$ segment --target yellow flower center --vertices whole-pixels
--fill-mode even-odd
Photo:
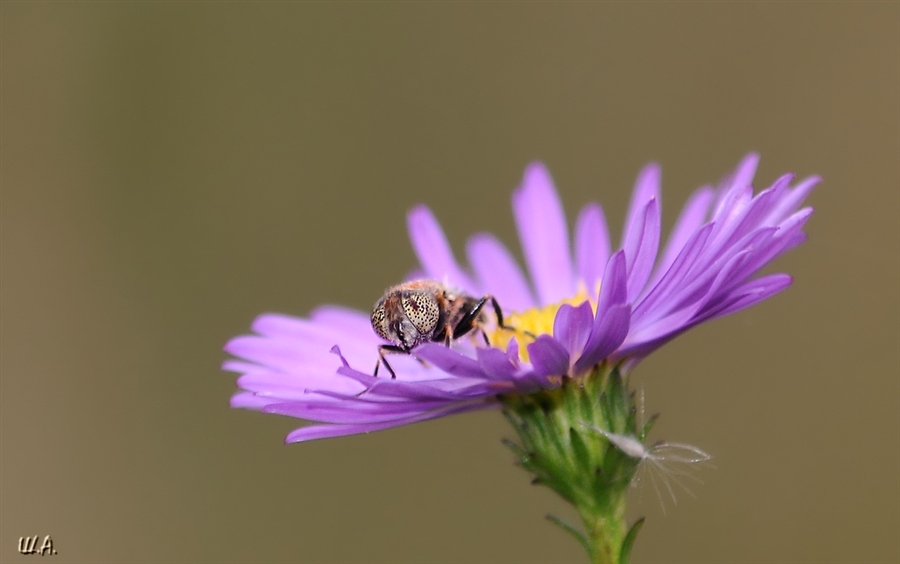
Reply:
[[[587,292],[581,287],[574,297],[540,308],[533,308],[520,312],[504,313],[504,323],[507,328],[496,327],[487,334],[492,346],[505,350],[510,340],[515,337],[519,345],[519,358],[527,362],[531,362],[526,346],[534,341],[536,337],[545,334],[552,335],[555,318],[560,307],[564,304],[577,306],[589,300]],[[595,302],[591,301],[592,307],[595,307]]]

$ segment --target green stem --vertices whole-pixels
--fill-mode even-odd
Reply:
[[[624,511],[625,507],[624,495],[618,504],[621,508],[621,515],[606,515],[601,512],[591,515],[582,511],[582,519],[590,547],[590,559],[593,564],[619,564],[622,545],[626,530],[624,518]],[[615,513],[619,512],[617,507]]]
[[[597,429],[637,437],[634,396],[628,389],[627,380],[616,367],[601,364],[588,374],[577,379],[563,378],[559,387],[530,394],[509,394],[501,397],[504,414],[516,430],[520,442],[505,443],[517,454],[519,464],[534,475],[534,482],[549,487],[575,506],[582,520],[585,533],[580,533],[557,519],[552,520],[584,542],[592,564],[621,564],[626,562],[639,525],[629,531],[625,519],[625,500],[629,484],[637,468],[637,460],[628,456],[609,442]]]

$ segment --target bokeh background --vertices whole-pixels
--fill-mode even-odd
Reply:
[[[15,550],[19,535],[51,535],[61,562],[582,562],[581,549],[542,515],[575,516],[548,491],[532,486],[499,441],[512,433],[497,412],[465,415],[364,436],[284,446],[282,440],[298,421],[227,408],[235,376],[220,371],[223,344],[266,310],[304,315],[321,302],[366,309],[415,264],[405,231],[405,212],[420,201],[434,209],[460,256],[467,235],[486,229],[517,245],[508,199],[527,163],[538,158],[549,165],[571,218],[586,201],[601,200],[617,234],[638,169],[652,159],[662,164],[664,229],[693,188],[724,176],[748,150],[760,151],[759,189],[786,171],[823,175],[806,244],[773,267],[796,275],[792,289],[759,307],[697,329],[656,353],[633,373],[650,411],[663,413],[653,437],[693,443],[715,454],[715,468],[701,471],[703,483],[664,512],[650,487],[634,491],[632,517],[648,516],[634,553],[635,562],[897,562],[900,557],[900,231],[900,7],[896,2],[559,4],[3,2],[0,47],[2,118],[2,354],[1,559],[27,562]]]

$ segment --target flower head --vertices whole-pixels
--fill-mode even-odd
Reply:
[[[813,210],[799,207],[819,179],[813,176],[792,186],[792,175],[786,175],[755,196],[751,184],[759,157],[750,154],[717,188],[702,187],[687,202],[660,253],[660,173],[657,165],[646,166],[637,179],[619,249],[613,251],[602,207],[594,203],[584,207],[577,218],[571,246],[568,226],[551,178],[542,164],[528,166],[521,186],[513,195],[513,207],[527,269],[527,276],[504,245],[491,234],[475,234],[467,243],[469,270],[458,263],[434,215],[424,206],[415,207],[407,216],[411,240],[421,266],[415,276],[441,282],[468,296],[495,296],[512,331],[489,323],[484,329],[490,345],[474,338],[454,340],[449,347],[433,341],[418,345],[407,355],[392,355],[390,361],[397,379],[373,376],[382,339],[373,331],[368,313],[331,306],[320,307],[304,319],[275,314],[260,315],[251,326],[256,334],[234,338],[224,349],[239,359],[225,362],[224,369],[241,373],[232,406],[286,415],[320,423],[295,430],[285,440],[292,442],[374,431],[456,413],[497,406],[504,394],[527,393],[556,388],[567,378],[577,379],[602,363],[628,368],[663,344],[693,326],[747,308],[784,290],[792,280],[785,273],[756,277],[764,266],[805,239],[802,229]]]

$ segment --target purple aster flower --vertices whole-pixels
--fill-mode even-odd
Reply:
[[[544,165],[531,164],[513,198],[513,208],[527,268],[527,276],[501,241],[486,232],[472,236],[467,243],[468,269],[458,263],[437,221],[427,206],[417,206],[407,215],[410,237],[421,266],[415,276],[435,280],[473,296],[494,295],[515,332],[486,328],[492,347],[473,339],[459,339],[449,347],[436,343],[421,344],[409,354],[389,357],[398,378],[372,376],[382,341],[373,331],[368,313],[334,306],[318,307],[307,319],[275,314],[260,315],[251,326],[256,335],[236,337],[224,349],[239,359],[226,361],[223,369],[241,373],[232,406],[285,415],[320,423],[294,430],[286,439],[287,443],[374,431],[457,413],[500,406],[503,394],[528,393],[556,388],[567,378],[578,379],[600,364],[618,366],[624,373],[655,349],[695,325],[739,311],[779,293],[792,283],[788,274],[757,275],[764,266],[805,239],[802,229],[813,209],[799,207],[819,179],[811,177],[792,186],[792,175],[785,175],[754,197],[751,184],[759,158],[751,153],[717,188],[702,187],[688,199],[664,247],[660,250],[660,170],[651,164],[638,175],[619,249],[614,252],[603,211],[597,203],[584,206],[575,223],[573,246],[559,197]]]
[[[287,442],[363,433],[473,410],[498,407],[516,430],[520,442],[505,441],[537,483],[548,486],[574,505],[584,525],[583,532],[557,518],[547,517],[581,542],[594,563],[626,562],[642,521],[625,526],[625,492],[640,468],[656,469],[671,494],[669,475],[686,475],[671,465],[692,465],[710,459],[703,450],[681,443],[643,444],[655,418],[639,423],[628,372],[646,355],[694,325],[742,310],[784,290],[792,280],[785,274],[757,276],[762,267],[806,239],[802,229],[813,210],[799,207],[819,180],[815,176],[793,185],[789,174],[755,196],[751,184],[759,158],[750,154],[717,188],[703,187],[690,197],[660,253],[660,177],[657,165],[645,167],[636,183],[619,249],[613,252],[603,210],[594,203],[583,208],[574,227],[574,253],[562,207],[546,168],[531,164],[512,202],[527,268],[527,277],[503,244],[489,234],[475,234],[467,244],[469,270],[458,264],[434,215],[422,205],[408,215],[409,232],[421,266],[413,278],[425,280],[402,287],[440,297],[407,310],[392,289],[372,314],[331,306],[319,307],[306,320],[275,314],[262,315],[252,324],[256,335],[234,338],[225,349],[240,360],[228,360],[223,368],[241,373],[231,405],[318,422],[289,433]],[[391,355],[392,377],[376,377],[373,370],[382,347],[411,354]],[[455,304],[468,310],[495,300],[498,305],[493,322],[488,315],[468,317]],[[445,308],[445,327],[436,324],[441,306]],[[381,318],[403,323],[382,325]],[[377,334],[396,341],[389,346]]]

